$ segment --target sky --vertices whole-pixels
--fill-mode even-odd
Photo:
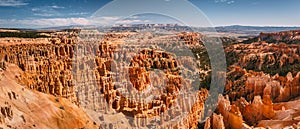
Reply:
[[[0,28],[40,28],[75,25],[98,25],[123,24],[148,23],[170,23],[174,22],[174,17],[187,24],[193,26],[205,26],[209,25],[214,26],[242,25],[257,26],[300,26],[300,0],[187,0],[113,0],[115,1],[107,0],[0,0]],[[156,13],[161,13],[162,12],[166,14],[165,18],[161,16],[138,15],[134,15],[135,14],[144,10],[147,12]],[[129,17],[127,15],[133,15]]]

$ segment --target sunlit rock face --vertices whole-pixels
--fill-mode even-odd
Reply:
[[[300,88],[299,81],[299,49],[300,45],[296,44],[299,40],[299,31],[286,31],[288,32],[268,33],[261,33],[258,37],[258,42],[251,39],[247,40],[248,43],[243,44],[243,43],[229,45],[225,50],[227,54],[228,61],[227,83],[226,83],[224,95],[228,96],[227,100],[221,97],[218,108],[216,113],[220,113],[223,117],[224,124],[227,120],[225,119],[228,114],[224,113],[224,107],[224,103],[237,106],[242,116],[243,123],[241,128],[297,128],[298,123],[299,111],[296,105],[299,101]],[[255,42],[248,42],[252,40]]]
[[[205,89],[195,88],[193,84],[198,84],[195,80],[202,81],[211,71],[206,59],[202,61],[203,56],[199,53],[186,54],[182,46],[186,45],[193,52],[202,51],[205,47],[199,43],[204,36],[198,33],[188,32],[178,33],[160,37],[152,33],[122,32],[91,34],[78,36],[77,32],[57,32],[50,38],[27,39],[17,38],[0,38],[0,82],[1,86],[0,105],[0,128],[19,128],[23,127],[34,128],[125,128],[197,128],[199,120],[205,119],[206,109],[212,108],[204,104],[207,98],[214,94]],[[208,110],[213,113],[206,121],[202,127],[215,129],[224,128],[244,129],[257,128],[299,128],[300,119],[299,114],[300,74],[299,70],[300,54],[299,45],[293,43],[299,40],[298,31],[260,34],[260,41],[248,44],[233,44],[226,46],[225,50],[228,58],[228,69],[225,90],[224,94],[219,96],[218,104],[216,111]],[[146,47],[136,47],[142,44]],[[174,55],[174,50],[180,54]],[[90,37],[96,37],[96,41]],[[199,74],[200,78],[194,76]],[[180,42],[179,45],[173,42]],[[81,39],[85,37],[87,41]],[[152,46],[148,44],[156,44]]]
[[[269,42],[278,42],[295,43],[299,43],[300,41],[300,30],[296,30],[292,31],[287,31],[271,33],[260,33],[259,38],[259,40]]]
[[[233,69],[228,72],[228,77],[232,79],[227,79],[228,83],[226,85],[225,92],[229,97],[231,101],[231,104],[237,105],[243,117],[244,123],[243,125],[249,125],[257,127],[264,127],[283,128],[289,125],[293,126],[299,121],[295,120],[300,115],[295,115],[300,112],[293,110],[298,108],[298,106],[293,105],[293,109],[289,109],[286,112],[285,106],[281,106],[279,107],[274,105],[284,105],[287,103],[298,103],[299,92],[299,73],[293,76],[290,72],[285,76],[280,76],[277,74],[273,76],[262,72],[256,72],[249,70],[243,69],[239,67],[232,67]],[[286,119],[290,119],[287,122]],[[222,104],[218,106],[222,106]]]
[[[235,44],[225,48],[225,50],[228,56],[227,57],[228,62],[226,62],[230,65],[234,65],[239,66],[248,70],[261,71],[273,75],[278,74],[282,76],[285,76],[288,72],[292,72],[293,75],[296,75],[298,71],[296,70],[300,68],[299,64],[300,60],[299,54],[300,56],[300,46],[297,44],[275,43],[267,43],[263,41],[258,41],[260,42],[256,42],[248,44]]]
[[[249,126],[253,126],[258,128],[261,127],[268,128],[266,127],[277,128],[283,128],[288,126],[297,127],[297,123],[299,122],[299,107],[294,105],[299,104],[299,100],[295,100],[287,102],[272,103],[270,96],[265,96],[262,100],[260,96],[255,96],[253,101],[249,102],[242,98],[238,100],[231,103],[227,97],[219,96],[219,103],[218,107],[216,111],[220,115],[221,115],[223,119],[217,119],[223,121],[226,128],[252,128]],[[214,126],[212,122],[215,116],[211,116],[205,123],[205,128],[211,128]],[[221,122],[216,122],[219,126]]]
[[[300,91],[299,88],[300,88],[299,81],[299,73],[297,73],[295,77],[290,73],[289,72],[286,76],[282,76],[276,75],[272,76],[268,74],[261,72],[248,71],[239,67],[235,67],[228,73],[228,77],[231,78],[235,78],[237,79],[233,81],[229,79],[227,85],[226,83],[225,93],[228,94],[231,99],[235,100],[241,97],[243,97],[248,101],[254,100],[254,96],[258,96],[258,95],[262,97],[267,96],[269,96],[273,102],[278,102],[289,101],[289,100],[299,96]]]
[[[26,74],[18,66],[14,64],[6,63],[6,69],[0,72],[0,74],[2,77],[0,81],[1,90],[0,101],[0,128],[41,128],[45,129],[58,128],[62,129],[77,128],[84,128],[97,129],[99,128],[87,115],[83,110],[83,109],[74,104],[67,99],[53,96],[53,95],[41,93],[31,89],[26,88],[26,86],[18,83],[20,75]]]
[[[30,89],[34,89],[45,93],[64,97],[69,99],[72,101],[76,101],[76,97],[74,91],[74,87],[72,83],[71,68],[72,63],[71,58],[73,54],[73,46],[71,45],[76,39],[70,38],[61,37],[61,40],[55,41],[59,39],[33,39],[31,42],[27,39],[14,40],[10,43],[4,43],[1,47],[1,60],[2,60],[8,63],[12,63],[17,65],[26,73],[20,76],[20,83],[27,85]],[[56,43],[59,42],[59,44]]]
[[[92,40],[85,42],[78,36],[77,32],[70,31],[64,32],[54,33],[52,38],[30,39],[1,39],[0,48],[0,66],[1,70],[5,70],[8,64],[14,64],[21,69],[22,74],[16,75],[16,81],[33,92],[39,91],[50,97],[56,97],[68,102],[77,113],[83,113],[83,109],[87,113],[89,118],[78,118],[79,123],[71,126],[66,125],[65,127],[78,128],[84,127],[91,128],[97,127],[110,128],[130,127],[139,128],[144,128],[155,127],[196,128],[199,122],[204,116],[204,104],[209,93],[206,89],[196,89],[192,84],[196,81],[203,80],[210,70],[207,64],[203,64],[204,69],[199,69],[195,61],[193,53],[189,55],[184,55],[186,50],[183,50],[180,45],[185,45],[189,49],[203,49],[204,45],[199,45],[200,39],[203,36],[198,33],[187,32],[170,35],[160,38],[150,33],[141,34],[133,32],[98,34],[92,35],[92,37],[98,37],[99,41]],[[160,49],[155,47],[135,48],[137,44],[160,42],[163,48],[169,48],[166,50]],[[4,119],[9,119],[15,116],[7,106],[3,106]],[[131,39],[140,39],[134,41],[136,44],[124,44]],[[175,55],[171,53],[175,51],[180,51],[183,55]],[[197,73],[201,73],[202,78],[194,78]],[[80,122],[86,120],[90,122],[85,125]],[[118,120],[112,119],[112,116],[117,116]],[[87,40],[91,39],[90,35],[86,35]],[[179,46],[173,43],[181,41]],[[76,116],[75,112],[67,112]],[[144,40],[146,34],[149,39]],[[197,54],[196,60],[201,57]],[[67,123],[71,125],[75,120],[71,122]],[[59,129],[63,125],[57,125]],[[42,128],[45,126],[35,125]],[[15,96],[11,93],[12,98]],[[3,78],[1,74],[0,80]]]
[[[223,121],[223,117],[222,115],[218,115],[214,113],[212,116],[207,119],[205,124],[204,129],[225,129],[225,126]]]
[[[238,129],[236,128],[241,128],[244,121],[243,122],[243,117],[239,109],[240,108],[235,105],[231,105],[231,104],[227,95],[224,99],[224,97],[220,95],[219,98],[219,104],[217,108],[217,112],[221,114],[223,116],[223,120],[224,122],[225,128],[233,128]]]
[[[196,73],[205,71],[197,68],[194,60],[185,53],[178,54],[174,54],[176,45],[175,43],[179,41],[179,45],[188,45],[188,47],[203,47],[195,42],[199,42],[199,34],[191,33],[186,33],[179,35],[157,36],[150,33],[130,33],[105,34],[101,42],[85,42],[85,44],[76,44],[75,49],[75,59],[76,60],[74,65],[75,71],[74,77],[77,83],[75,85],[78,90],[78,97],[81,106],[95,113],[95,119],[99,117],[104,119],[96,121],[104,126],[108,123],[117,128],[122,126],[143,128],[150,127],[167,127],[188,128],[197,127],[198,121],[202,119],[204,115],[204,103],[208,94],[207,89],[197,90],[191,85],[197,78],[192,78]],[[114,121],[106,121],[115,114],[119,119]],[[185,51],[184,49],[178,48],[178,51]],[[93,61],[94,58],[95,64],[88,63]],[[143,39],[146,34],[148,39]],[[84,54],[84,56],[79,55]]]

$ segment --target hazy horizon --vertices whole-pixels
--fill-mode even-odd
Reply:
[[[122,13],[118,16],[111,16],[101,17],[97,19],[91,19],[95,12],[112,1],[110,0],[82,0],[84,1],[68,0],[61,1],[57,0],[42,0],[38,1],[28,0],[0,0],[0,11],[2,15],[0,17],[0,28],[27,28],[31,29],[77,25],[103,25],[111,23],[113,21],[122,19]],[[274,27],[300,27],[299,20],[300,22],[300,15],[299,17],[300,10],[297,5],[299,5],[300,1],[294,0],[281,1],[263,0],[265,1],[257,0],[253,0],[249,1],[243,0],[187,0],[201,11],[211,25],[211,27],[230,26],[234,25],[247,26]],[[202,23],[197,23],[197,18],[189,12],[181,9],[183,5],[177,5],[175,8],[179,10],[173,10],[179,17],[182,16],[189,18],[190,26],[194,26],[197,27],[202,25]],[[134,18],[121,21],[120,23],[126,23],[130,24],[139,23],[157,23],[157,21],[168,23],[170,21],[159,18],[159,19],[134,17]],[[130,5],[134,0],[123,1],[121,8],[126,6],[134,8],[145,8],[143,4]],[[171,3],[181,0],[161,0],[161,2],[166,2]],[[151,7],[157,10],[163,10],[166,8],[155,7]],[[118,9],[110,10],[113,12],[118,11]],[[150,1],[141,1],[145,3]]]
[[[70,27],[71,30],[73,26],[74,27],[84,27],[82,28],[87,27],[92,27],[90,26],[97,27],[112,27],[115,25],[105,25],[101,26],[100,24],[100,26],[90,25],[67,25],[65,26],[56,26],[44,27],[34,28],[18,27],[0,27],[0,29],[15,29],[19,30],[17,29],[23,30],[21,29],[27,30],[25,29],[32,30],[30,29],[35,30],[40,30],[44,29],[59,28]],[[232,27],[236,26],[243,27],[251,27],[272,28],[300,28],[300,26],[278,26],[280,25],[276,26],[266,26],[260,25],[262,26],[256,25],[222,25],[220,26],[204,27],[190,26],[188,27],[204,28],[210,28],[227,27]],[[121,24],[124,25],[139,25],[137,24]],[[164,23],[167,24],[177,24],[175,23]],[[153,23],[154,24],[161,24],[159,23]],[[151,23],[149,23],[149,24],[153,24]],[[179,25],[182,26],[184,25]]]

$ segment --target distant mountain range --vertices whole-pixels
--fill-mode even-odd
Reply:
[[[137,30],[142,30],[146,28],[148,29],[151,28],[164,30],[183,31],[189,31],[208,32],[216,32],[214,31],[220,32],[231,33],[242,34],[253,35],[257,35],[262,32],[276,32],[294,30],[300,30],[300,27],[287,27],[267,26],[246,26],[236,25],[228,26],[208,27],[196,27],[182,26],[175,24],[137,24],[139,25],[123,26],[116,26],[111,28],[111,30],[116,31],[122,31],[126,30],[130,31]]]
[[[234,25],[232,26],[223,26],[215,27],[216,31],[220,32],[224,32],[241,33],[248,33],[259,34],[261,32],[276,32],[292,30],[300,30],[300,27],[285,27],[269,26],[246,26]]]
[[[178,31],[182,31],[186,30],[187,31],[192,31],[190,30],[201,32],[206,31],[214,31],[228,33],[246,34],[251,35],[257,35],[261,32],[276,32],[292,30],[300,30],[300,27],[289,27],[269,26],[245,26],[237,25],[227,26],[207,27],[194,27],[182,26],[175,24],[135,24],[130,26],[126,25],[114,26],[113,27],[107,26],[102,26],[98,27],[90,25],[91,26],[81,26],[83,25],[77,26],[78,25],[67,26],[53,27],[37,29],[28,29],[24,28],[22,29],[18,28],[13,30],[33,31],[34,30],[54,30],[75,29],[94,29],[103,30],[108,31],[106,30],[117,31],[138,31],[147,28],[152,27],[158,29],[162,29]],[[11,29],[13,28],[8,28]]]

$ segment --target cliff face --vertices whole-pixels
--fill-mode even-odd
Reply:
[[[262,127],[265,128],[269,127],[274,128],[283,128],[288,127],[299,128],[299,118],[298,106],[294,105],[294,106],[288,105],[298,103],[300,91],[299,77],[300,73],[299,56],[299,45],[294,43],[299,42],[299,31],[287,31],[289,32],[267,33],[261,33],[259,37],[260,41],[246,44],[234,44],[230,45],[225,48],[228,60],[228,68],[226,84],[224,94],[226,97],[221,96],[219,100],[220,100],[216,113],[222,115],[226,128],[233,127],[228,124],[226,126],[226,122],[230,123],[228,115],[232,106],[237,108],[242,117],[242,123],[237,124],[244,128]],[[228,108],[224,108],[226,104]]]
[[[300,46],[296,44],[287,44],[283,43],[277,44],[269,44],[265,42],[254,42],[256,43],[246,44],[238,44],[232,45],[226,48],[225,50],[227,54],[228,61],[227,62],[229,66],[234,65],[242,67],[248,70],[263,71],[264,73],[268,73],[272,75],[274,75],[278,73],[280,75],[285,75],[289,72],[293,72],[293,75],[297,74],[297,72],[300,68],[299,61],[300,63]]]
[[[0,128],[41,128],[46,129],[59,128],[63,129],[76,128],[87,128],[96,129],[100,126],[96,126],[93,121],[86,114],[81,108],[73,104],[66,99],[57,97],[28,89],[24,86],[18,84],[18,77],[24,73],[19,67],[13,64],[7,63],[5,71],[0,72],[2,78],[0,81],[0,93],[1,91],[0,98]]]
[[[74,91],[74,87],[72,83],[71,76],[71,68],[72,62],[71,58],[73,54],[73,48],[71,44],[74,42],[73,39],[62,38],[61,41],[42,43],[36,42],[36,40],[32,40],[33,43],[23,43],[22,39],[21,41],[16,43],[5,43],[5,45],[1,46],[0,52],[1,54],[0,58],[1,61],[18,65],[26,74],[21,75],[19,80],[21,84],[25,85],[32,89],[45,93],[58,96],[62,96],[71,100],[75,102],[76,98]],[[53,44],[59,42],[59,45]],[[50,40],[55,40],[53,39],[47,39]]]
[[[4,127],[73,128],[98,128],[96,125],[106,128],[122,128],[126,127],[139,128],[171,127],[178,128],[197,128],[199,120],[204,118],[206,112],[215,112],[206,121],[203,127],[208,128],[231,128],[235,129],[261,127],[283,128],[289,126],[296,128],[300,122],[299,115],[299,106],[300,82],[300,48],[298,44],[269,44],[264,41],[271,40],[281,41],[288,40],[298,41],[297,31],[268,34],[261,33],[261,41],[248,44],[229,44],[225,49],[228,60],[228,68],[226,84],[224,94],[220,95],[216,111],[209,110],[212,105],[204,106],[208,96],[215,94],[205,89],[198,90],[193,84],[201,84],[210,73],[209,59],[205,53],[205,47],[199,43],[204,36],[197,33],[187,32],[172,35],[160,36],[150,33],[121,32],[104,34],[100,33],[89,33],[78,36],[68,33],[58,33],[52,38],[29,39],[15,38],[0,38],[0,83],[4,94],[0,95],[1,99],[0,104],[0,127]],[[187,45],[188,49],[182,49],[182,45]],[[97,41],[91,39],[97,37]]]
[[[77,82],[75,87],[78,87],[78,98],[80,101],[80,105],[90,110],[103,113],[98,115],[103,119],[97,122],[103,124],[108,123],[117,128],[124,126],[131,127],[145,128],[149,126],[158,126],[162,128],[172,127],[179,128],[189,128],[196,127],[199,120],[203,118],[204,112],[204,103],[208,94],[207,90],[203,89],[196,92],[192,86],[192,76],[196,73],[200,71],[191,57],[183,55],[179,56],[170,52],[182,51],[184,50],[175,48],[183,46],[175,46],[176,42],[180,41],[180,43],[189,45],[191,48],[200,47],[195,43],[199,41],[199,35],[192,33],[184,33],[183,35],[161,36],[161,37],[147,33],[120,33],[118,34],[111,34],[105,35],[101,43],[87,42],[75,45],[75,55],[80,55],[82,50],[88,51],[82,56],[75,56],[75,63],[72,67],[75,69],[74,78]],[[112,121],[107,121],[111,115],[117,115],[121,119]],[[129,121],[122,119],[123,115],[129,117]],[[162,47],[162,49],[149,46],[147,44]],[[86,83],[90,84],[86,91]],[[88,62],[96,62],[94,64]]]
[[[284,42],[289,44],[290,43],[300,43],[300,30],[295,30],[293,31],[287,31],[271,33],[260,33],[259,38],[259,40],[273,43],[280,42]]]
[[[270,96],[273,102],[284,102],[299,96],[300,90],[299,77],[300,73],[297,73],[297,75],[293,77],[294,76],[290,73],[289,73],[285,76],[281,76],[277,75],[271,76],[262,72],[260,72],[248,71],[239,67],[235,67],[229,72],[228,73],[228,77],[230,78],[234,78],[234,80],[227,80],[227,82],[225,90],[225,94],[230,95],[228,96],[232,99],[230,100],[235,100],[241,97],[243,97],[250,101],[256,96],[258,95],[263,97],[264,96]]]
[[[205,127],[209,127],[214,129],[221,128],[234,128],[238,129],[243,128],[247,129],[254,128],[249,126],[250,125],[259,128],[261,127],[282,128],[289,126],[291,126],[295,128],[299,127],[299,123],[300,123],[298,106],[292,105],[299,103],[299,100],[292,101],[279,103],[273,103],[269,96],[265,96],[262,100],[260,96],[255,96],[252,102],[249,102],[242,97],[238,100],[230,102],[227,96],[224,98],[223,96],[219,96],[219,103],[218,107],[216,111],[219,115],[218,116],[215,114],[209,118],[206,122]],[[214,119],[219,121],[213,121]],[[223,123],[224,121],[224,127]]]
[[[100,125],[105,128],[134,127],[145,128],[151,126],[191,128],[196,128],[199,120],[203,118],[204,114],[204,103],[209,93],[206,89],[196,90],[192,86],[193,81],[204,80],[200,78],[192,78],[195,74],[200,73],[206,76],[210,69],[206,66],[206,70],[199,70],[193,59],[188,56],[177,56],[168,52],[155,48],[135,48],[141,44],[159,43],[165,48],[170,48],[169,51],[180,51],[185,52],[180,47],[170,43],[181,41],[182,45],[186,44],[193,49],[205,48],[198,44],[200,40],[200,35],[196,33],[184,33],[160,38],[148,33],[147,34],[127,33],[113,33],[94,35],[99,38],[99,42],[91,41],[89,35],[73,36],[70,34],[57,34],[54,38],[34,39],[1,39],[0,50],[0,68],[4,70],[7,64],[15,64],[21,69],[22,73],[15,75],[18,84],[25,86],[32,92],[39,91],[50,97],[56,97],[73,106],[75,111],[80,110],[80,114],[84,108],[93,120],[92,124]],[[10,119],[12,115],[8,104],[3,107],[4,118]],[[71,119],[69,123],[62,118],[58,123],[71,124],[76,121]],[[74,124],[74,129],[80,126],[87,127],[91,125],[82,125]],[[174,122],[170,122],[178,117],[183,118]],[[70,110],[66,106],[58,108]],[[111,117],[115,116],[121,119],[116,120]],[[74,111],[68,115],[77,115]],[[135,43],[126,44],[130,40]],[[13,92],[10,97],[14,97]],[[60,124],[57,128],[62,128]],[[84,117],[82,120],[89,119]],[[38,108],[39,111],[44,108]],[[51,114],[56,112],[48,112]],[[122,119],[128,117],[130,119]]]
[[[300,42],[300,30],[289,30],[291,31],[274,32],[261,32],[258,36],[242,41],[243,43],[250,44],[254,42],[265,41],[263,42],[272,43],[278,43],[295,44],[299,44]]]

